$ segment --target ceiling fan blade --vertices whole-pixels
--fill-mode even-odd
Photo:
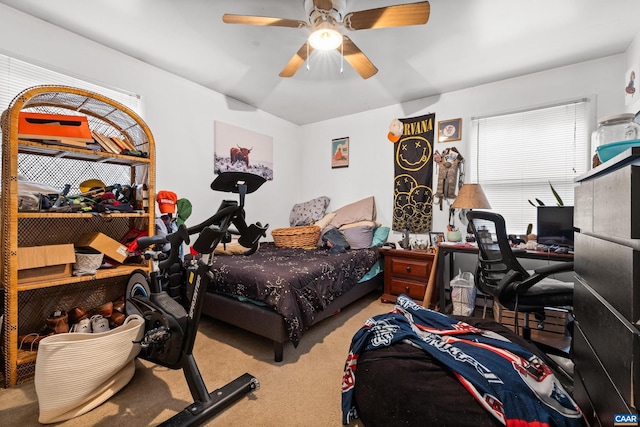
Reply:
[[[364,80],[376,74],[378,70],[368,58],[347,36],[343,36],[343,44],[342,49],[344,57],[349,63],[360,75]]]
[[[292,77],[303,64],[314,49],[314,48],[309,45],[305,42],[302,46],[286,65],[279,75],[281,77]]]
[[[333,1],[331,0],[313,0],[313,3],[316,8],[324,10],[331,10],[333,7]]]
[[[427,0],[422,2],[405,4],[365,10],[348,13],[343,20],[345,28],[352,30],[356,30],[391,27],[426,24],[430,15],[430,5]]]
[[[274,26],[296,28],[301,28],[306,27],[309,25],[304,21],[292,19],[256,16],[228,14],[224,14],[222,18],[224,23],[235,24],[241,24],[261,26]]]

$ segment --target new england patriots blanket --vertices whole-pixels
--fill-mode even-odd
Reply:
[[[343,425],[358,417],[353,401],[358,356],[363,352],[403,341],[419,347],[450,370],[482,407],[507,427],[586,426],[583,415],[577,405],[561,385],[548,366],[533,353],[494,332],[478,329],[466,323],[418,305],[405,295],[400,295],[393,312],[372,317],[354,336],[345,365],[342,387],[342,401]],[[433,395],[424,399],[434,399]]]

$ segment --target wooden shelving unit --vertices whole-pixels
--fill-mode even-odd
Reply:
[[[26,90],[16,96],[2,116],[2,183],[1,226],[2,240],[0,263],[4,296],[4,316],[2,332],[2,356],[5,386],[10,387],[30,379],[34,376],[37,351],[19,349],[18,336],[39,330],[47,316],[57,308],[68,310],[76,306],[90,308],[123,294],[127,276],[136,268],[148,268],[148,264],[124,264],[110,269],[99,269],[94,275],[69,277],[20,283],[18,279],[18,247],[75,243],[83,233],[99,231],[119,241],[131,227],[146,229],[152,235],[154,231],[154,205],[151,199],[144,209],[128,213],[103,213],[21,212],[18,207],[19,181],[23,178],[57,188],[69,183],[73,189],[86,179],[100,179],[108,185],[115,184],[111,179],[122,179],[119,184],[146,184],[150,198],[155,194],[155,147],[152,134],[142,119],[129,108],[99,94],[76,88],[61,86],[37,86]],[[145,155],[136,156],[110,153],[96,149],[77,148],[18,138],[18,120],[20,112],[35,112],[51,114],[82,115],[87,117],[91,131],[123,140]]]

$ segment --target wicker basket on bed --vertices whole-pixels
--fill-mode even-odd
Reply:
[[[271,234],[272,234],[274,240],[275,246],[279,247],[296,248],[305,248],[316,247],[319,239],[321,229],[317,226],[312,225],[308,226],[299,226],[287,228],[280,228],[272,230]]]

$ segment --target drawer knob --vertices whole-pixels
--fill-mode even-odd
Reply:
[[[405,286],[405,292],[409,293],[410,288],[408,287],[410,286]]]
[[[411,266],[406,266],[406,270],[409,274],[411,271]]]

